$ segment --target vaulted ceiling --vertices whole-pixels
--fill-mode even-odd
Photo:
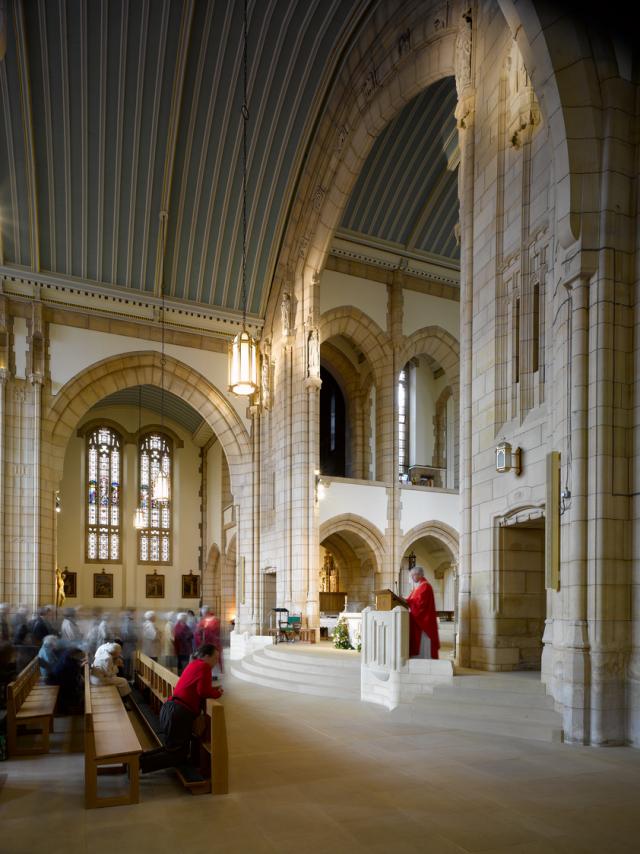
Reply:
[[[168,299],[229,310],[241,309],[242,205],[242,0],[103,0],[7,0],[6,55],[0,63],[0,266],[7,270],[44,272],[87,285],[113,287],[116,292],[159,296],[163,271]],[[305,154],[347,45],[379,3],[375,0],[249,0],[248,309],[253,316],[263,317],[282,236]],[[449,225],[454,213],[441,214],[451,200],[451,86],[447,82],[411,104],[377,142],[344,218],[344,228],[455,257]],[[166,211],[166,250],[162,265],[160,213]]]
[[[433,84],[413,99],[377,138],[357,181],[341,221],[341,233],[377,239],[395,245],[418,257],[423,254],[440,256],[452,260],[459,260],[459,244],[454,231],[459,215],[457,169],[459,161],[458,135],[455,121],[456,92],[454,78],[448,77]]]

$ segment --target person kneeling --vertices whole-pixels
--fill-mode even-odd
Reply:
[[[143,752],[140,757],[140,772],[145,773],[183,765],[188,759],[193,726],[200,713],[207,698],[217,699],[223,694],[223,688],[212,687],[212,669],[218,660],[218,652],[214,644],[202,644],[195,653],[180,677],[171,696],[165,701],[160,711],[160,725],[164,746],[153,750]]]
[[[119,669],[122,665],[122,649],[119,643],[105,643],[98,647],[90,671],[90,680],[92,685],[105,685],[110,684],[116,686],[126,708],[131,709],[128,696],[131,692],[131,687],[125,678],[117,675]]]

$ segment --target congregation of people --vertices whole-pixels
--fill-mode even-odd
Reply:
[[[88,661],[91,683],[116,685],[126,707],[134,674],[136,649],[181,675],[192,657],[204,643],[221,650],[221,623],[213,608],[201,607],[199,617],[192,610],[162,614],[149,610],[139,617],[133,609],[126,609],[120,615],[98,609],[88,612],[72,607],[60,609],[47,605],[30,614],[26,607],[11,608],[5,604],[0,604],[0,708],[6,706],[6,687],[33,658],[37,656],[42,682],[59,686],[57,713],[62,714],[82,713],[84,698],[84,662]],[[216,657],[216,678],[222,671],[222,654]]]

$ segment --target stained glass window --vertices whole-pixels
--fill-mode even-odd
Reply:
[[[170,438],[155,432],[142,436],[139,447],[139,505],[143,513],[144,527],[138,531],[138,558],[140,563],[167,564],[172,563],[172,501],[157,501],[152,498],[152,484],[161,470],[172,481],[172,450]]]
[[[121,437],[109,427],[98,427],[87,435],[87,454],[86,555],[88,561],[105,562],[118,562],[120,558],[121,533],[120,528],[121,506]]]
[[[399,455],[398,460],[400,480],[408,474],[409,462],[409,384],[410,365],[408,362],[402,371],[400,371],[397,389],[398,405],[399,438],[398,451]]]

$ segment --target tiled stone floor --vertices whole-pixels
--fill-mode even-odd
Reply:
[[[162,772],[142,779],[140,805],[88,811],[83,809],[83,769],[81,720],[66,721],[67,731],[54,737],[54,754],[0,763],[0,853],[5,854],[95,854],[232,852],[236,854],[342,852],[400,852],[512,854],[629,854],[640,850],[640,752],[627,748],[596,749],[545,744],[397,723],[382,709],[353,702],[299,696],[253,686],[226,677],[226,704],[230,745],[231,795],[190,797],[169,774]]]

